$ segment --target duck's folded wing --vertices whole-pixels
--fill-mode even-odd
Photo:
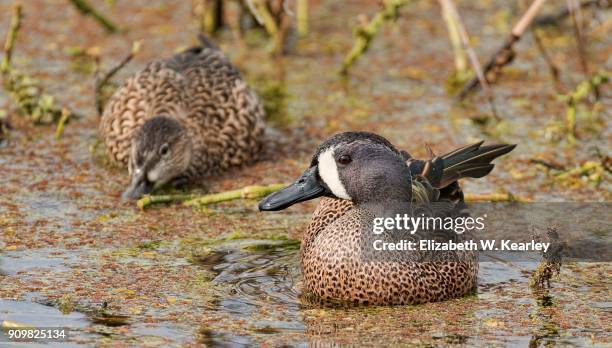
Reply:
[[[517,146],[514,144],[495,144],[482,146],[483,141],[475,144],[470,145],[460,148],[442,156],[443,164],[443,171],[441,179],[438,186],[442,188],[451,184],[459,179],[468,177],[473,178],[480,178],[485,176],[491,172],[494,166],[491,162],[496,158],[505,154],[513,150]]]
[[[450,185],[462,178],[480,178],[485,176],[491,172],[494,166],[491,162],[496,158],[505,154],[513,150],[516,145],[500,144],[488,145],[482,146],[483,142],[480,142],[459,148],[442,156],[436,156],[430,151],[432,157],[428,160],[418,160],[410,158],[407,162],[413,174],[424,177],[432,186],[441,189]]]

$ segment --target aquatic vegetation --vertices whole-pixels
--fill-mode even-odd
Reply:
[[[85,0],[69,0],[82,14],[93,17],[97,21],[98,21],[103,28],[110,33],[114,33],[120,30],[119,29],[118,26],[98,11],[90,4]]]
[[[61,120],[58,126],[57,134],[61,135],[64,125],[70,117],[75,117],[76,115],[66,109],[59,106],[54,102],[54,98],[50,95],[45,93],[38,80],[15,68],[11,64],[11,60],[16,39],[21,26],[22,15],[22,6],[19,4],[15,4],[10,29],[8,32],[4,49],[5,53],[0,68],[0,72],[3,78],[3,87],[10,95],[21,114],[30,118],[33,123],[38,124],[50,124],[55,123]]]
[[[610,78],[610,73],[606,71],[600,71],[592,77],[582,82],[575,87],[575,89],[566,95],[559,98],[567,104],[566,119],[566,131],[568,142],[573,145],[576,141],[577,113],[578,104],[588,97],[592,93],[597,91],[602,86],[609,82]]]
[[[355,42],[352,48],[346,56],[343,61],[340,71],[341,75],[347,75],[349,70],[362,55],[367,51],[370,46],[371,42],[385,21],[391,21],[397,19],[400,8],[410,3],[410,0],[387,0],[383,2],[383,9],[375,14],[370,20],[365,17],[360,18],[361,22],[353,29],[353,34],[355,38]]]
[[[266,186],[248,186],[240,189],[203,195],[191,194],[159,195],[146,195],[137,201],[137,204],[140,209],[144,209],[151,205],[161,203],[166,203],[176,201],[182,201],[185,206],[196,206],[201,207],[206,205],[240,199],[255,199],[263,197],[284,187],[284,184],[273,184]]]

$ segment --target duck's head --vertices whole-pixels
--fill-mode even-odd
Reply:
[[[310,167],[291,185],[268,196],[260,202],[259,209],[263,211],[272,211],[281,210],[297,203],[323,196],[333,197],[352,201],[357,204],[370,202],[374,203],[392,201],[410,201],[412,195],[409,169],[404,160],[401,153],[386,139],[378,135],[367,132],[346,132],[334,135],[321,144],[312,159]]]
[[[122,195],[122,199],[137,199],[153,190],[153,188],[161,186],[178,177],[186,171],[190,163],[192,154],[192,144],[185,128],[180,122],[173,118],[158,116],[149,119],[137,130],[132,143],[128,167],[131,178],[131,183]]]

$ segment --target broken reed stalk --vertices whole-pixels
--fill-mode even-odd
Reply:
[[[197,20],[200,31],[210,36],[215,35],[217,31],[223,27],[224,23],[224,7],[223,0],[192,0],[192,13]]]
[[[560,70],[553,61],[548,52],[536,28],[532,26],[531,31],[532,35],[537,48],[549,69],[550,73],[555,85],[557,92],[562,93],[562,84],[560,78],[559,79],[560,74]]]
[[[264,197],[287,186],[286,184],[273,184],[266,186],[247,186],[241,189],[227,191],[215,194],[209,194],[183,202],[187,206],[199,206],[239,199],[252,199]]]
[[[297,24],[297,32],[300,37],[304,37],[308,35],[308,0],[297,0],[296,20]]]
[[[280,16],[279,31],[274,39],[274,43],[273,52],[275,56],[281,56],[285,53],[286,49],[285,48],[285,44],[289,30],[291,26],[291,22],[289,17],[285,14],[283,12]]]
[[[110,69],[100,78],[100,71],[96,70],[95,76],[94,89],[96,109],[98,113],[98,117],[102,115],[106,98],[104,91],[104,88],[108,86],[114,76],[130,62],[139,51],[141,46],[141,41],[133,41],[131,52],[124,57],[119,63]]]
[[[21,21],[23,16],[22,5],[18,3],[16,3],[13,9],[13,15],[11,21],[9,30],[7,34],[4,46],[4,56],[1,63],[0,68],[0,72],[4,75],[9,69],[11,62],[14,45],[16,38],[21,26]]]
[[[493,79],[487,79],[487,76],[491,73],[495,76],[499,75],[503,67],[511,63],[515,57],[515,53],[513,49],[514,44],[519,41],[525,31],[530,25],[546,0],[534,0],[523,16],[520,19],[512,29],[511,33],[504,43],[492,56],[484,68],[484,74],[488,82]],[[465,84],[463,90],[458,94],[458,99],[462,100],[474,91],[480,86],[480,79],[476,77],[473,78]]]
[[[466,55],[459,32],[459,25],[456,11],[452,11],[451,7],[450,0],[439,0],[439,3],[442,9],[442,15],[447,28],[450,41],[453,49],[456,73],[463,74],[467,69],[467,60]]]
[[[152,205],[162,203],[169,203],[177,201],[185,201],[197,198],[200,195],[192,194],[171,194],[167,195],[146,195],[141,198],[137,201],[137,206],[142,210]]]
[[[279,56],[284,53],[284,48],[287,32],[290,26],[289,20],[283,9],[278,15],[278,22],[268,7],[265,0],[247,0],[246,2],[250,12],[260,25],[264,27],[267,33],[273,39],[272,52],[274,55]]]
[[[116,33],[119,29],[115,24],[99,12],[90,4],[85,0],[69,0],[83,15],[90,16],[100,23],[105,30],[110,33]]]
[[[465,201],[468,202],[518,202],[522,203],[529,202],[532,200],[519,196],[516,196],[510,193],[494,193],[492,194],[465,194]]]
[[[63,107],[62,112],[57,124],[55,136],[56,140],[59,140],[63,136],[65,125],[68,121],[71,115],[70,111],[68,109],[64,108]]]
[[[151,205],[159,203],[165,203],[177,201],[183,201],[183,204],[187,206],[201,206],[228,201],[240,199],[254,199],[261,198],[279,190],[282,188],[288,186],[285,184],[273,184],[266,186],[249,186],[239,189],[204,195],[183,194],[175,195],[161,195],[157,196],[153,195],[147,195],[137,201],[137,204],[140,209],[144,209]]]
[[[573,29],[577,47],[580,65],[586,80],[590,76],[588,60],[586,44],[586,39],[584,33],[584,23],[580,4],[579,4],[578,0],[567,0],[567,6],[571,15]],[[599,99],[600,95],[598,87],[594,86],[595,99]]]
[[[348,75],[349,70],[354,64],[368,49],[373,39],[384,22],[393,19],[397,18],[399,10],[401,7],[410,3],[410,0],[385,0],[383,3],[384,8],[375,14],[370,21],[365,20],[365,23],[360,23],[354,30],[355,43],[352,48],[346,56],[342,64],[340,71],[340,75]]]
[[[263,25],[266,31],[271,37],[275,37],[278,32],[278,27],[272,15],[268,9],[264,0],[247,0],[248,7],[255,18],[259,23],[259,24]]]
[[[456,6],[452,0],[441,0],[445,5],[446,9],[455,20],[457,27],[459,36],[464,49],[467,51],[469,58],[479,82],[483,88],[487,97],[492,114],[495,119],[499,119],[496,109],[493,93],[487,81],[481,65],[476,53],[471,44],[470,41],[469,35]]]
[[[535,18],[532,25],[535,27],[553,26],[559,24],[557,23],[571,15],[570,8],[566,7],[554,14],[546,15],[542,15]],[[608,0],[589,0],[587,1],[582,1],[578,6],[581,8],[598,7],[596,8],[604,9],[608,8],[612,6],[612,2]]]
[[[35,327],[24,323],[16,322],[7,320],[3,320],[0,326],[0,328],[4,330],[15,329],[28,329],[33,328]]]

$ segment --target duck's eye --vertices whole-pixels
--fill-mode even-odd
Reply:
[[[350,156],[348,155],[341,155],[338,159],[338,163],[345,165],[349,164],[352,160]]]
[[[168,144],[163,144],[160,149],[160,154],[161,156],[165,156],[167,155],[169,151],[169,147]]]

